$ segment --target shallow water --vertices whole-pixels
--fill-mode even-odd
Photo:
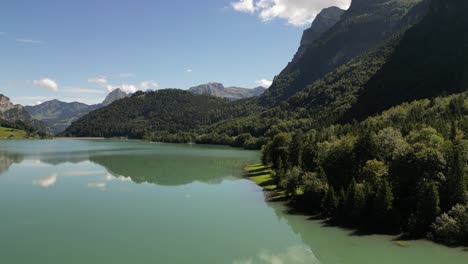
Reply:
[[[242,166],[259,160],[259,152],[212,146],[155,144],[136,141],[84,140],[55,140],[51,141],[0,141],[0,263],[61,263],[197,263],[210,264],[231,263],[235,264],[268,263],[276,264],[315,263],[331,264],[346,263],[468,263],[468,252],[441,246],[425,241],[414,241],[408,248],[399,247],[390,236],[354,236],[351,231],[325,226],[319,221],[313,221],[304,216],[288,214],[284,204],[266,202],[264,192],[253,183],[242,178]]]

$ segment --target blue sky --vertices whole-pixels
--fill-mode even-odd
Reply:
[[[185,89],[199,84],[216,81],[229,86],[254,87],[259,85],[259,80],[272,80],[290,60],[298,47],[302,31],[309,26],[315,15],[321,8],[335,4],[343,6],[348,0],[205,0],[201,1],[187,0],[160,1],[156,0],[43,0],[39,1],[21,0],[2,0],[0,11],[0,92],[10,97],[14,103],[30,105],[38,102],[57,98],[66,101],[81,101],[87,103],[98,103],[114,88],[123,87],[129,91],[140,89],[180,88]]]

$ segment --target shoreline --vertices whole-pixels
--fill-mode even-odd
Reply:
[[[58,140],[104,140],[108,138],[103,137],[54,137],[51,139]]]
[[[274,180],[272,177],[272,171],[273,170],[259,163],[245,166],[243,169],[245,173],[245,177],[263,189],[264,192],[268,194],[266,197],[266,202],[284,202],[286,206],[290,208],[294,213],[298,213],[307,216],[313,216],[314,219],[319,220],[328,221],[327,218],[320,214],[314,214],[301,206],[297,204],[295,205],[292,200],[287,197],[284,191],[280,190],[278,185],[274,184]],[[411,241],[428,241],[435,244],[454,249],[459,249],[464,251],[468,251],[468,247],[462,246],[464,245],[453,246],[438,242],[425,238],[415,239],[405,238],[404,234],[383,234],[372,232],[366,232],[362,231],[366,234],[371,235],[388,235],[393,237],[395,244],[401,247],[411,247]],[[336,228],[353,230],[357,232],[361,232],[359,228],[348,227],[332,224]]]

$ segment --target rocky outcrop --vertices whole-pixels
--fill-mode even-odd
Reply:
[[[102,106],[107,106],[116,101],[125,98],[129,96],[129,95],[120,89],[115,89],[106,97],[102,104]]]
[[[188,91],[194,94],[206,94],[231,100],[236,100],[248,98],[261,95],[267,89],[264,87],[258,87],[251,89],[247,88],[233,87],[224,87],[224,85],[220,83],[209,83],[190,88]]]
[[[0,118],[9,122],[14,122],[21,121],[27,123],[31,123],[32,119],[31,115],[26,111],[25,111],[24,107],[20,105],[16,105],[11,102],[9,98],[1,94],[0,95]]]
[[[257,100],[261,106],[275,106],[288,99],[296,93],[305,89],[305,88],[334,70],[383,43],[395,34],[408,27],[403,21],[407,19],[408,12],[424,0],[353,0],[350,8],[341,15],[339,21],[323,33],[304,49],[300,49],[299,55],[275,78],[271,87]]]
[[[337,7],[328,7],[330,8],[323,9],[317,16],[314,20],[310,28],[304,31],[299,48],[293,59],[292,63],[294,63],[302,58],[306,51],[308,46],[314,43],[314,41],[318,39],[321,35],[332,27],[340,20],[341,16],[345,11]]]

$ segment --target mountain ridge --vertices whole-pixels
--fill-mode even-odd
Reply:
[[[211,83],[203,84],[189,88],[188,91],[195,94],[206,94],[231,100],[235,100],[244,99],[261,95],[267,88],[261,86],[250,89],[249,88],[233,87],[225,87],[222,83],[212,82]]]

